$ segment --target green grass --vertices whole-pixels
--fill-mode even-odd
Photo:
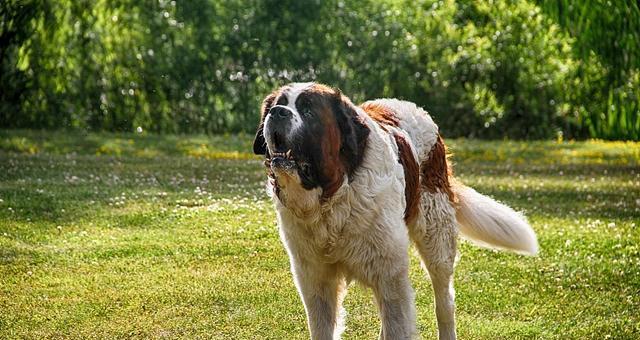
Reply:
[[[206,338],[229,339],[307,339],[304,311],[291,280],[286,254],[279,241],[273,209],[265,196],[261,160],[250,155],[251,136],[158,136],[0,130],[0,338]],[[462,339],[567,339],[640,338],[640,143],[578,142],[491,142],[468,140],[447,141],[453,151],[457,175],[465,183],[526,213],[539,236],[542,251],[534,258],[483,250],[463,242],[456,277],[458,333]],[[354,283],[346,300],[348,314],[345,339],[371,339],[377,336],[379,323],[370,291]],[[411,277],[417,296],[419,330],[424,338],[436,338],[431,286],[413,254]]]

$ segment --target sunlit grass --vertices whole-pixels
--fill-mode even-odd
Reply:
[[[251,155],[251,136],[162,136],[127,134],[89,134],[23,131],[0,131],[0,338],[166,338],[307,339],[304,312],[290,277],[286,254],[279,242],[273,210],[264,193],[264,172],[259,158]],[[539,235],[542,250],[539,257],[530,258],[485,250],[463,243],[456,275],[459,333],[463,339],[539,338],[543,339],[634,338],[640,334],[640,194],[639,143],[579,142],[491,142],[460,139],[449,141],[460,180],[525,212]],[[376,338],[379,323],[369,290],[354,284],[345,302],[349,313],[345,338]],[[424,338],[436,338],[431,288],[414,256],[411,276],[417,295],[419,329]]]
[[[219,135],[215,136],[195,135],[177,135],[161,137],[144,133],[136,134],[87,133],[81,134],[77,133],[69,134],[62,132],[6,130],[0,130],[0,149],[10,152],[26,154],[46,153],[51,154],[78,154],[149,158],[164,156],[189,156],[197,158],[220,159],[245,159],[254,158],[251,147],[251,139],[246,135]]]

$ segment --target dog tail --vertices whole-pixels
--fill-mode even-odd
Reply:
[[[536,255],[538,251],[538,244],[536,235],[523,215],[487,196],[481,194],[469,187],[461,185],[455,185],[453,189],[459,201],[456,212],[456,216],[462,236],[476,244],[483,247],[508,250],[525,255]]]

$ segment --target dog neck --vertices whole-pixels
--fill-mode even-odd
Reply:
[[[323,199],[323,193],[321,188],[316,188],[309,190],[304,189],[303,187],[294,183],[285,183],[278,181],[278,190],[274,187],[275,183],[269,183],[268,193],[269,191],[278,211],[293,216],[300,224],[309,225],[315,225],[319,223],[335,210],[335,207],[345,201],[350,189],[347,176],[345,176],[342,185],[332,196],[327,199]]]

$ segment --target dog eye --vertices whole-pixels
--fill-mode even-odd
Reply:
[[[308,107],[303,107],[301,111],[302,114],[306,116],[309,116],[311,113],[311,109]]]

